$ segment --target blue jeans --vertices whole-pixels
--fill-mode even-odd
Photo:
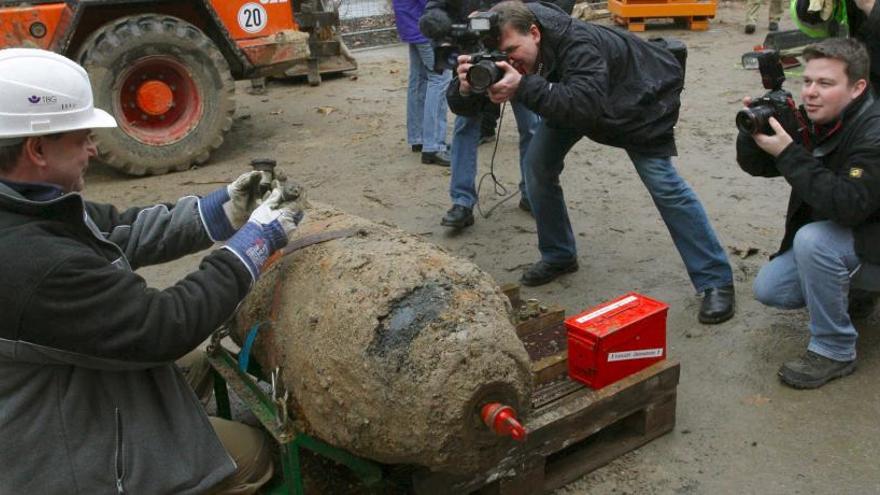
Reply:
[[[451,78],[451,71],[445,70],[441,75],[433,71],[434,59],[433,49],[429,43],[409,44],[409,58],[410,62],[407,101],[407,140],[410,145],[421,144],[424,152],[446,151],[447,102],[445,96],[445,92]]]
[[[733,279],[731,267],[702,206],[692,189],[677,173],[669,157],[651,157],[632,151],[626,151],[642,181],[648,190],[668,229],[694,286],[699,293],[710,288],[732,285]],[[543,261],[554,264],[569,263],[577,258],[576,245],[559,177],[564,167],[564,157],[583,135],[573,129],[553,129],[542,122],[531,142],[526,157],[526,183],[537,228],[540,252]]]
[[[452,142],[451,155],[451,166],[450,195],[453,205],[461,205],[472,209],[477,201],[476,180],[477,170],[477,152],[480,136],[480,115],[472,117],[457,116],[455,120]],[[524,180],[525,175],[524,168],[526,151],[540,121],[540,117],[521,104],[512,101],[511,105],[516,122],[519,135],[519,147],[521,178],[519,188],[524,198],[528,199]]]
[[[773,259],[760,270],[754,282],[754,292],[756,299],[766,305],[784,309],[795,309],[807,307],[810,319],[809,328],[811,335],[808,350],[837,361],[849,361],[855,359],[857,334],[848,313],[849,288],[872,288],[857,282],[860,278],[851,278],[862,265],[855,252],[852,230],[830,221],[821,221],[806,224],[797,231],[792,248]]]

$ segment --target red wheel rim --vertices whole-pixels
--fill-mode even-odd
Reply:
[[[121,116],[118,123],[125,133],[143,143],[153,145],[168,145],[183,139],[199,122],[202,112],[202,102],[199,90],[186,67],[174,58],[166,56],[149,56],[137,60],[120,77],[122,84],[118,92],[118,106]]]

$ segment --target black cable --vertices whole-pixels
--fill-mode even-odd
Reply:
[[[496,209],[519,193],[519,190],[509,193],[507,188],[499,181],[494,171],[494,165],[499,143],[501,139],[501,133],[504,115],[504,111],[507,105],[505,101],[501,107],[496,134],[496,138],[490,163],[490,170],[482,175],[477,186],[477,198],[476,207],[478,212],[482,218],[488,218]],[[487,176],[491,176],[494,184],[495,195],[504,197],[496,203],[484,213],[481,207],[482,197],[480,194],[483,182]]]

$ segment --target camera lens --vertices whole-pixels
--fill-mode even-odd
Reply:
[[[773,107],[761,105],[761,106],[752,107],[741,110],[736,114],[736,125],[739,130],[746,133],[752,134],[759,132],[766,134],[773,134],[769,124],[769,118],[774,115]]]
[[[492,85],[501,79],[501,70],[492,62],[487,60],[481,61],[469,68],[467,75],[467,80],[475,93],[483,93]]]

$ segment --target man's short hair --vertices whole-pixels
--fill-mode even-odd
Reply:
[[[815,59],[826,58],[838,60],[846,64],[845,72],[850,86],[861,79],[869,81],[870,69],[870,58],[864,44],[854,38],[830,38],[806,47],[803,52],[804,61],[808,62]]]
[[[532,25],[537,25],[537,18],[527,6],[522,2],[518,0],[507,0],[497,4],[491,8],[491,11],[498,14],[498,25],[502,27],[508,25],[513,29],[521,34],[527,34]]]
[[[0,138],[0,173],[6,173],[11,171],[15,166],[24,149],[24,145],[28,138],[24,136],[21,140],[16,142],[15,139],[10,139],[11,144],[3,144],[4,139]],[[57,140],[64,136],[66,132],[36,136],[32,136],[46,138],[53,140]]]
[[[17,143],[4,145],[0,145],[0,172],[10,172],[15,166],[23,150],[24,145],[24,141],[22,141]]]

